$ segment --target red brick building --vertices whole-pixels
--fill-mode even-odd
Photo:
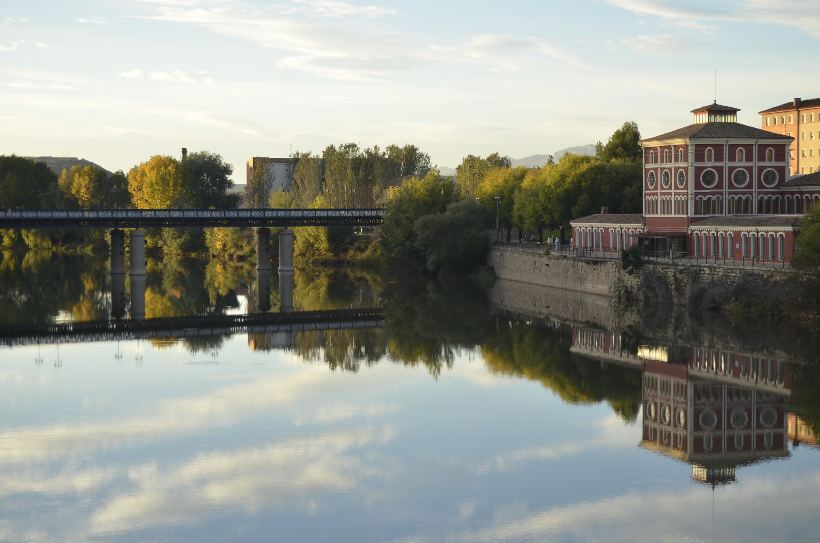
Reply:
[[[643,141],[643,213],[630,215],[601,213],[573,220],[573,247],[585,253],[618,252],[639,243],[644,254],[679,258],[688,257],[775,262],[788,262],[793,252],[799,217],[820,199],[820,173],[790,178],[789,149],[794,138],[737,123],[737,108],[723,106],[715,103],[693,110],[694,124]]]

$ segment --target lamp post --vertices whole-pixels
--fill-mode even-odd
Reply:
[[[496,202],[496,242],[499,238],[500,222],[500,199],[501,199],[500,195],[496,195],[494,198]]]

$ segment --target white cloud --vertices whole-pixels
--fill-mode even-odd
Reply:
[[[630,48],[642,53],[656,55],[680,53],[685,52],[688,44],[687,39],[681,36],[670,34],[662,34],[658,35],[638,35],[622,39],[618,43],[623,46]]]
[[[16,40],[18,41],[0,42],[0,52],[13,52],[25,48],[32,48],[43,49],[48,47],[47,43],[35,40]]]
[[[76,20],[83,24],[92,24],[105,25],[110,23],[111,19],[104,17],[91,16],[93,17],[77,17]]]
[[[294,12],[301,12],[318,17],[332,17],[336,18],[340,17],[363,16],[372,18],[393,15],[397,13],[396,11],[382,6],[372,5],[356,5],[344,2],[328,0],[290,0],[294,7],[289,11]]]
[[[537,37],[517,37],[505,35],[489,34],[484,34],[473,37],[461,44],[454,46],[433,45],[430,59],[455,63],[475,63],[487,65],[495,71],[503,72],[508,71],[516,71],[530,66],[533,60],[548,59],[562,63],[575,65],[580,64],[569,55],[560,50],[557,46]]]
[[[820,39],[820,0],[791,0],[787,3],[780,0],[749,0],[742,2],[711,3],[707,4],[690,0],[607,0],[612,4],[637,14],[654,16],[690,28],[707,28],[706,24],[716,22],[747,22],[778,25],[798,28],[807,34]]]
[[[140,80],[145,79],[158,82],[194,84],[195,83],[210,84],[215,81],[206,71],[197,71],[191,73],[176,69],[165,71],[160,71],[146,72],[140,69],[133,69],[117,74],[121,78],[135,80]]]

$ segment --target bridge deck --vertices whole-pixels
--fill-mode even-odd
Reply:
[[[369,209],[243,209],[221,210],[191,209],[160,209],[120,210],[112,209],[90,210],[0,210],[0,228],[81,227],[117,228],[177,227],[284,227],[307,226],[334,226],[341,225],[358,226],[377,225],[383,222],[384,210],[379,208]]]
[[[179,339],[183,338],[223,336],[245,333],[264,333],[379,328],[384,324],[383,310],[374,308],[358,309],[236,315],[219,315],[200,317],[162,318],[139,320],[122,320],[35,324],[0,328],[0,345],[6,346],[144,339]]]

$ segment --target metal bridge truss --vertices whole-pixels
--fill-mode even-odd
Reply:
[[[241,315],[220,315],[201,317],[163,318],[140,320],[122,320],[24,325],[0,328],[0,345],[11,346],[94,342],[147,339],[177,339],[225,336],[245,333],[252,334],[267,334],[290,332],[380,328],[384,326],[384,318],[382,309],[352,309],[346,310],[311,311]]]
[[[220,210],[191,209],[65,210],[0,210],[0,228],[81,227],[117,228],[186,227],[286,227],[309,226],[366,226],[383,224],[384,209],[242,209]]]

